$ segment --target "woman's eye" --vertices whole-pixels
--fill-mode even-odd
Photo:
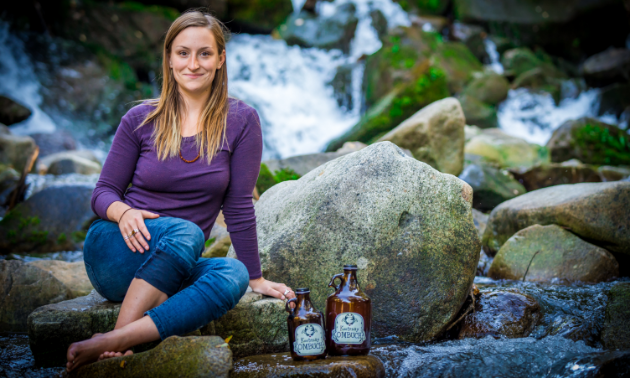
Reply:
[[[181,51],[179,54],[179,55],[183,55],[181,56],[186,55],[186,52],[185,51]]]

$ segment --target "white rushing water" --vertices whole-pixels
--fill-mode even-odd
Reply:
[[[2,59],[0,59],[0,94],[14,99],[27,106],[32,111],[32,115],[26,120],[16,125],[11,128],[13,133],[23,135],[39,132],[52,132],[56,129],[54,121],[40,108],[42,101],[42,97],[40,91],[41,86],[37,78],[32,64],[29,57],[26,53],[22,42],[10,34],[8,24],[0,22],[0,51],[2,54]]]
[[[490,68],[494,71],[499,74],[503,74],[504,68],[500,61],[500,56],[497,50],[496,44],[489,37],[485,37],[484,42],[485,48],[487,53],[490,58]]]
[[[382,46],[371,23],[370,12],[374,9],[380,10],[388,20],[389,26],[410,25],[407,15],[398,5],[390,0],[338,0],[334,2],[320,2],[317,9],[321,17],[331,16],[339,5],[350,2],[355,4],[359,21],[349,54],[345,55],[339,50],[328,51],[314,48],[301,48],[297,46],[289,46],[282,40],[275,40],[269,36],[238,34],[228,44],[228,68],[230,94],[255,107],[261,116],[265,145],[265,158],[279,158],[322,151],[328,142],[352,127],[360,119],[359,106],[363,64],[358,61],[361,56],[373,54]],[[352,65],[352,99],[354,106],[349,110],[338,107],[330,82],[341,65]],[[305,1],[293,0],[295,9],[301,9]]]

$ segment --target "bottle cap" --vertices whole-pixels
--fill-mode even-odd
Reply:
[[[358,270],[357,265],[351,265],[348,264],[344,265],[344,270]]]
[[[310,293],[310,292],[309,288],[299,288],[295,290],[295,293],[298,294],[305,294]]]

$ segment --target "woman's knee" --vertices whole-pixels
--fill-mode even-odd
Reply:
[[[169,218],[165,231],[158,244],[158,249],[177,255],[179,257],[192,267],[202,254],[205,246],[205,236],[202,230],[195,223],[179,218]]]

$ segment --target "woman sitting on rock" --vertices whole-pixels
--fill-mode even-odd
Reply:
[[[286,285],[265,280],[261,274],[252,195],[259,172],[262,152],[261,126],[256,111],[242,102],[228,97],[225,28],[216,18],[198,11],[183,13],[172,25],[166,35],[163,52],[163,88],[160,98],[147,101],[131,109],[122,119],[92,198],[92,210],[101,217],[90,226],[84,245],[85,267],[94,288],[108,300],[123,302],[114,330],[71,345],[67,352],[67,371],[100,359],[130,354],[129,348],[139,344],[191,332],[220,317],[237,304],[249,285],[256,292],[282,299],[296,297]],[[205,243],[221,208],[238,258],[201,258]]]

